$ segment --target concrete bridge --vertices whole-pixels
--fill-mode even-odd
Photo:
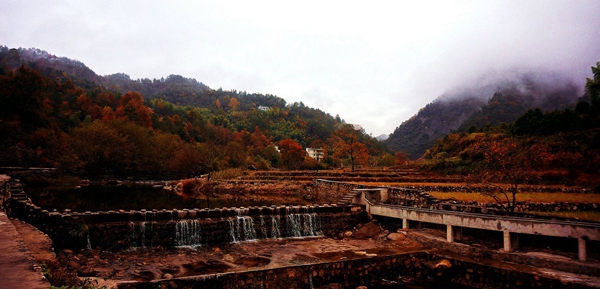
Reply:
[[[578,257],[580,261],[587,261],[587,249],[589,241],[600,241],[600,224],[574,221],[560,221],[518,217],[500,216],[487,214],[459,212],[443,210],[437,210],[382,204],[388,197],[387,188],[372,188],[368,189],[354,189],[350,195],[354,195],[351,203],[364,205],[368,213],[374,216],[380,216],[401,219],[404,229],[409,229],[409,221],[417,222],[418,227],[423,222],[446,225],[447,234],[447,242],[453,242],[462,238],[462,228],[470,228],[503,232],[503,250],[509,252],[518,247],[518,234],[525,234],[572,238],[576,238],[578,242]]]

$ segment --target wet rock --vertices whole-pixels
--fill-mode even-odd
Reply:
[[[65,254],[71,255],[72,253],[73,255],[73,251],[69,249],[64,249],[62,252]]]
[[[173,275],[169,273],[167,273],[163,275],[163,279],[172,279],[173,277]]]
[[[387,236],[387,239],[394,241],[401,241],[405,239],[405,235],[398,233],[392,233]]]
[[[433,267],[434,269],[443,268],[448,268],[452,267],[452,266],[449,260],[444,259],[434,265]]]
[[[234,261],[235,263],[235,258],[229,254],[225,254],[222,259],[227,262],[233,263]]]
[[[346,231],[343,235],[346,237],[350,237],[354,234],[350,231]]]

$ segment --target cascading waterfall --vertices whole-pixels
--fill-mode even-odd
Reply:
[[[290,237],[295,238],[323,236],[320,218],[316,213],[297,213],[299,209],[286,207],[286,216],[270,215],[270,229],[268,226],[264,216],[259,216],[259,230],[262,238],[275,238]],[[253,218],[249,216],[243,216],[242,213],[247,213],[247,209],[242,208],[235,211],[237,216],[227,219],[230,231],[230,240],[235,243],[242,241],[257,240],[257,234]],[[283,217],[286,222],[281,222]],[[285,236],[281,233],[285,231]]]
[[[280,216],[271,216],[271,238],[281,238],[281,232],[279,228],[280,218]]]
[[[145,248],[146,230],[145,231],[146,223],[145,221],[140,223],[141,239],[140,243],[142,248]]]
[[[229,224],[230,228],[230,237],[233,243],[237,242],[244,241],[256,240],[257,238],[256,232],[253,219],[249,216],[236,216],[227,220]]]
[[[146,230],[147,222],[143,221],[141,222],[130,222],[129,224],[131,232],[131,247],[135,249],[138,248],[146,248]],[[150,222],[150,233],[152,233],[153,229],[152,222]]]
[[[91,250],[92,248],[90,238],[89,230],[87,231],[86,232],[86,237],[87,241],[86,248],[87,250]]]
[[[202,230],[201,225],[199,220],[195,219],[181,220],[175,223],[175,245],[178,247],[197,247],[202,245]]]
[[[309,237],[320,236],[322,235],[321,224],[320,219],[316,213],[307,213],[303,214],[289,214],[286,216],[287,226],[287,231],[288,237]]]
[[[228,238],[230,242],[234,243],[264,239],[298,238],[323,236],[321,221],[319,215],[315,213],[306,212],[305,208],[295,207],[272,208],[270,214],[249,216],[251,210],[246,208],[235,209],[237,215],[223,218],[218,221],[228,227],[221,227],[224,231],[219,230],[212,232],[206,230],[214,230],[214,223],[210,221],[210,226],[205,226],[205,218],[191,219],[182,218],[178,221],[172,221],[173,227],[172,244],[176,247],[199,247],[209,243],[214,238],[219,241]],[[146,215],[144,211],[144,221],[129,222],[130,230],[129,245],[133,249],[152,247],[156,237],[154,233],[154,218],[149,214],[152,219],[147,221],[145,219]],[[88,231],[86,248],[91,249],[90,235]],[[180,213],[184,218],[187,214]],[[229,234],[223,237],[222,233]],[[164,227],[160,225],[159,229]]]
[[[131,241],[131,247],[134,248],[138,247],[136,241],[135,227],[135,223],[131,222],[129,223],[131,230],[132,234]]]

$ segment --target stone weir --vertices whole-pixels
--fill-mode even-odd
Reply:
[[[195,247],[209,244],[232,243],[262,239],[297,238],[327,236],[337,235],[365,221],[367,217],[361,206],[283,206],[279,207],[267,207],[179,210],[114,212],[70,215],[73,220],[71,230],[60,230],[66,239],[53,233],[56,247],[76,248],[80,247],[110,249],[141,248],[159,246],[168,248],[179,247]],[[82,233],[73,236],[74,230]]]
[[[367,216],[362,206],[352,205],[284,206],[208,209],[104,211],[96,212],[74,212],[67,210],[61,212],[45,210],[35,205],[26,197],[13,198],[8,196],[6,204],[8,213],[37,227],[49,235],[56,249],[75,249],[96,248],[104,250],[112,250],[153,247],[171,248],[188,246],[193,247],[205,245],[275,238],[295,238],[329,236],[337,235],[366,221]]]

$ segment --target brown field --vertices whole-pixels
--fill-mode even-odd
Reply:
[[[522,192],[517,194],[517,201],[520,202],[545,203],[567,202],[580,203],[600,203],[600,194],[570,193],[566,193],[554,192],[550,193],[546,192]],[[454,199],[460,201],[475,201],[481,203],[494,203],[495,201],[491,197],[476,193],[462,192],[437,192],[433,191],[428,194],[440,199]]]
[[[585,220],[600,222],[600,212],[596,211],[592,211],[568,212],[564,211],[566,212],[531,212],[532,214],[548,216],[552,216],[570,218]]]

